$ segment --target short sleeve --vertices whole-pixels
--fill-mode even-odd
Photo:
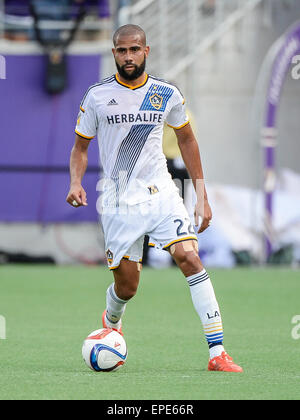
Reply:
[[[166,119],[166,123],[171,127],[177,129],[179,129],[183,127],[189,123],[189,118],[186,112],[185,103],[185,101],[183,97],[177,89],[174,93],[174,96],[173,105]]]
[[[86,139],[91,139],[95,137],[97,133],[97,126],[98,126],[95,107],[94,100],[93,96],[91,91],[88,91],[83,100],[80,106],[80,110],[77,118],[77,122],[75,130],[76,134]]]

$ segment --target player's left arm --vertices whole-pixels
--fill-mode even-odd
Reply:
[[[193,182],[197,197],[197,201],[194,214],[195,218],[195,225],[199,226],[199,215],[202,219],[202,223],[197,233],[203,232],[209,225],[210,221],[212,218],[212,212],[209,204],[205,185],[200,153],[197,141],[190,124],[188,124],[183,127],[178,129],[174,129],[183,160]]]

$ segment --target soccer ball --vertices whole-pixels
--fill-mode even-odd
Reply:
[[[102,328],[91,333],[84,341],[82,348],[82,355],[85,362],[90,369],[97,372],[108,372],[116,370],[123,366],[127,358],[127,346],[123,336],[113,329],[106,328]]]

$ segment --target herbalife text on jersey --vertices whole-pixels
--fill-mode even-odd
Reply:
[[[118,114],[107,116],[107,120],[109,124],[135,123],[141,123],[145,122],[154,123],[161,123],[163,115],[160,113],[155,113],[151,112],[147,113],[143,112],[145,113],[141,113],[133,114],[134,113],[126,114]]]

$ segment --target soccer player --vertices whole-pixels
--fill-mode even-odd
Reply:
[[[185,277],[189,286],[193,303],[202,323],[209,350],[209,370],[219,371],[242,372],[242,368],[235,364],[223,347],[223,329],[220,311],[210,278],[199,258],[197,238],[186,209],[175,185],[167,169],[166,160],[162,150],[162,138],[164,121],[175,130],[181,154],[193,182],[197,197],[194,215],[199,234],[209,226],[212,216],[204,184],[202,167],[198,145],[186,115],[183,95],[174,85],[146,73],[145,66],[150,49],[147,45],[144,31],[137,25],[124,25],[115,32],[113,38],[114,47],[112,51],[117,69],[117,73],[90,87],[83,97],[75,131],[76,137],[70,160],[70,189],[66,201],[74,207],[87,206],[87,195],[81,184],[87,165],[87,152],[90,141],[97,135],[104,175],[100,209],[108,265],[114,276],[114,281],[106,292],[106,308],[102,316],[103,327],[112,328],[122,333],[121,319],[128,301],[135,296],[139,284],[144,237],[148,233],[151,242],[170,253]]]

